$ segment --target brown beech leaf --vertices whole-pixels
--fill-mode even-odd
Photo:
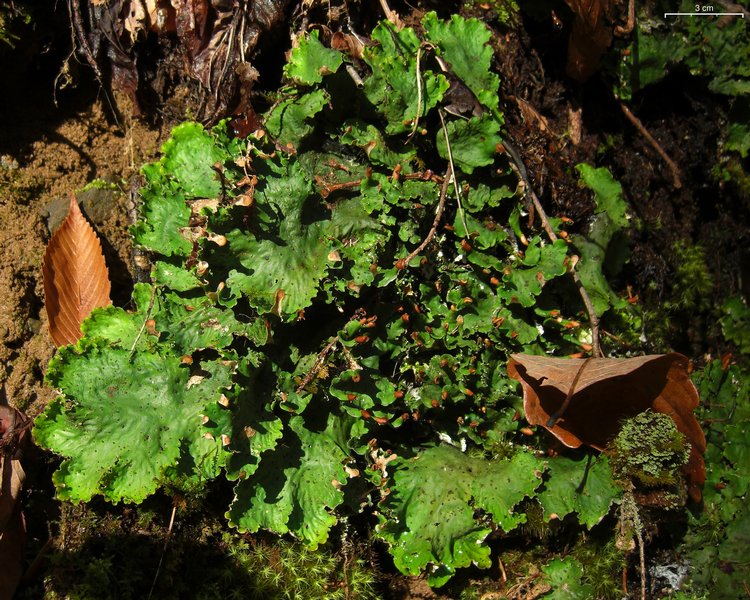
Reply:
[[[67,217],[49,242],[44,256],[43,269],[45,300],[51,337],[57,346],[75,343],[82,335],[80,325],[94,308],[110,305],[110,280],[99,239],[80,211],[76,198],[72,195]]]
[[[622,421],[648,409],[669,415],[691,444],[690,459],[684,470],[687,476],[690,495],[697,502],[701,496],[700,488],[705,480],[704,452],[706,448],[705,436],[693,413],[699,402],[698,393],[687,372],[688,360],[682,354],[672,353],[624,359],[605,358],[571,359],[514,354],[508,364],[508,375],[522,383],[524,398],[524,409],[528,423],[544,426],[568,447],[575,448],[585,444],[601,451],[619,431]],[[573,390],[568,406],[554,423],[556,417],[573,385]]]

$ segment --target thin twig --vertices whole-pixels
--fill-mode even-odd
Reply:
[[[387,20],[394,25],[398,27],[400,23],[400,19],[397,13],[394,12],[389,6],[387,0],[379,0],[381,7],[382,8]]]
[[[525,195],[531,199],[533,206],[540,218],[542,226],[552,243],[556,242],[558,237],[551,225],[542,205],[531,184],[524,164],[515,148],[505,139],[503,145],[511,159],[511,167],[523,182]],[[602,357],[599,335],[599,320],[592,302],[576,270],[572,268],[570,272],[589,316],[592,334],[592,357]]]
[[[620,533],[628,535],[632,544],[632,539],[631,534],[635,537],[639,551],[640,574],[641,584],[641,600],[647,600],[646,587],[645,544],[643,537],[643,526],[633,492],[634,487],[631,481],[625,489],[622,500],[620,510]],[[626,571],[623,574],[623,587],[626,588],[627,584]],[[632,534],[629,530],[632,526]]]
[[[341,349],[347,361],[347,365],[350,370],[361,370],[361,365],[356,361],[351,353],[347,347],[342,344]]]
[[[148,600],[151,600],[160,572],[165,554],[171,537],[176,513],[176,504],[173,504],[172,511],[168,528],[162,551],[157,568],[148,596]]]
[[[641,529],[640,519],[636,511],[636,522],[635,533],[639,548],[639,554],[641,577],[641,600],[647,600],[646,589],[645,551],[645,547]]]
[[[326,357],[340,340],[336,335],[318,355],[313,365],[296,389],[296,393],[300,394],[304,389],[312,380],[320,370]]]
[[[357,72],[355,68],[350,64],[346,64],[346,70],[352,80],[355,84],[357,88],[361,88],[364,86],[364,82]]]
[[[506,140],[503,140],[503,147],[511,159],[510,165],[523,184],[524,194],[530,201],[529,210],[534,210],[541,208],[541,204],[533,189],[524,163],[515,147]],[[554,243],[558,238],[550,223],[545,211],[543,209],[538,211],[543,228],[552,242]]]
[[[667,164],[672,172],[673,182],[674,188],[679,189],[682,187],[679,168],[673,160],[668,156],[666,152],[658,142],[645,127],[642,123],[622,101],[619,102],[622,111],[628,119],[638,130],[641,134],[652,146]]]
[[[450,141],[444,119],[443,111],[441,108],[438,112],[441,122],[441,127],[445,138],[448,155],[456,196],[458,209],[464,229],[464,237],[469,238],[469,233],[462,205],[460,187],[455,176],[455,168]]]
[[[422,98],[423,94],[421,72],[421,58],[423,47],[432,47],[432,44],[424,42],[419,46],[416,58],[416,72],[417,94],[417,105],[415,117],[412,126],[412,130],[406,141],[409,142],[417,132],[419,120],[422,112]]]
[[[117,108],[107,89],[104,84],[104,77],[94,55],[88,39],[84,25],[81,11],[80,0],[69,0],[69,12],[75,33],[73,36],[74,47],[72,52],[75,52],[75,38],[77,37],[80,43],[81,48],[87,62],[94,72],[96,79],[100,86],[107,104],[111,111],[116,124],[120,129],[124,130],[119,117]]]
[[[420,44],[416,58],[416,72],[417,94],[417,104],[416,113],[413,121],[412,130],[406,141],[409,142],[417,132],[422,103],[422,84],[420,68],[421,56],[423,46]]]
[[[500,557],[498,557],[498,565],[501,572],[502,580],[504,584],[506,583],[508,579],[506,571],[503,563]]]
[[[591,359],[591,357],[587,357],[579,368],[573,380],[562,405],[549,419],[547,423],[547,427],[550,428],[554,427],[556,423],[566,411],[575,392],[576,387],[581,376],[585,368]]]
[[[599,320],[592,302],[578,273],[573,267],[570,272],[578,290],[588,314],[592,333],[592,356],[598,358],[603,356],[601,349],[599,331]]]
[[[315,183],[320,186],[319,194],[325,199],[332,193],[340,190],[357,188],[361,186],[361,180],[357,180],[342,182],[341,183],[327,184],[320,176],[315,176]]]
[[[406,258],[397,260],[397,264],[402,264],[404,268],[408,266],[411,261],[426,247],[435,235],[444,209],[447,193],[447,189],[451,180],[454,176],[451,165],[449,166],[444,177],[435,217],[431,228],[426,237],[419,246],[410,253]]]
[[[70,0],[71,13],[73,21],[74,28],[77,34],[84,55],[89,65],[93,70],[99,83],[103,88],[103,75],[93,55],[85,30],[80,9],[80,0]]]

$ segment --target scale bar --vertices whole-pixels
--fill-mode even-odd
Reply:
[[[744,13],[738,12],[739,13],[725,12],[718,12],[682,13],[678,13],[664,13],[664,17],[673,16],[739,16],[744,19]]]

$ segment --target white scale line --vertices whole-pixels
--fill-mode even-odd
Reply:
[[[744,19],[744,13],[737,13],[725,12],[721,13],[713,12],[708,12],[704,13],[702,12],[700,13],[664,13],[664,17],[673,16],[739,16]]]

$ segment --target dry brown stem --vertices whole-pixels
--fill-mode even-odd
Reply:
[[[151,600],[158,578],[171,536],[173,528],[176,512],[176,503],[173,505],[170,520],[163,547],[151,588],[148,595],[148,600]]]
[[[634,125],[645,139],[649,142],[669,167],[671,171],[673,179],[673,185],[676,190],[682,187],[679,168],[662,147],[630,109],[620,100],[620,106],[622,111],[630,122]]]
[[[305,376],[295,390],[297,394],[301,393],[305,388],[313,379],[320,370],[326,357],[340,340],[336,335],[318,355],[312,367]]]
[[[431,228],[424,240],[406,258],[398,260],[396,264],[401,264],[405,267],[426,247],[433,238],[437,230],[444,209],[447,192],[447,189],[453,177],[452,168],[449,166],[444,176],[435,217]]]

